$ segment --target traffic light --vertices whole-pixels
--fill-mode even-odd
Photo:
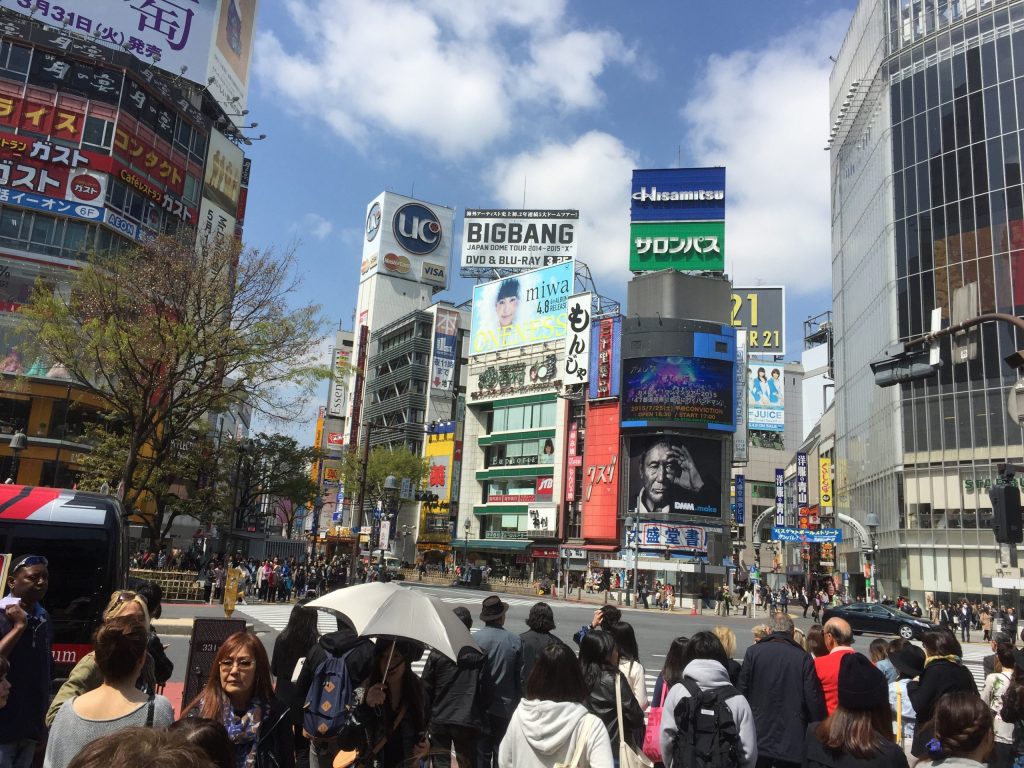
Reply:
[[[1022,528],[1022,513],[1019,489],[1015,485],[999,484],[991,487],[988,491],[992,506],[993,514],[992,529],[997,542],[1002,543],[1018,544],[1024,541],[1024,528]]]
[[[882,357],[870,363],[876,385],[882,387],[890,386],[933,376],[941,365],[941,360],[934,362],[935,357],[928,348],[909,349],[903,344],[896,344],[886,350]]]

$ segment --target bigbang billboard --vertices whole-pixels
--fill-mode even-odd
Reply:
[[[629,512],[635,517],[664,519],[670,515],[709,517],[720,517],[723,507],[723,489],[721,483],[725,440],[693,437],[688,435],[663,434],[661,435],[630,438],[627,496]]]
[[[462,267],[497,267],[513,270],[527,270],[547,266],[574,258],[577,250],[578,210],[491,210],[467,209],[464,214],[461,262]]]
[[[552,266],[483,284],[474,287],[469,356],[515,348],[564,338],[567,331],[567,301],[574,292],[574,261],[567,261]]]
[[[732,432],[735,428],[734,392],[734,361],[697,357],[658,356],[625,360],[623,366],[622,427],[643,427],[657,425],[687,425]]]

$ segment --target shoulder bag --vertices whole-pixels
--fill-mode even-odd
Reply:
[[[667,682],[662,679],[662,695],[658,706],[651,706],[648,715],[643,744],[643,753],[651,760],[655,762],[662,762],[662,757],[660,745],[660,727],[663,709],[669,686]]]
[[[367,754],[361,754],[361,750],[347,750],[339,751],[333,760],[332,768],[347,768],[364,765],[366,760],[370,760],[383,749],[389,739],[399,727],[406,713],[406,707],[404,703],[396,716],[388,733],[380,738]]]
[[[566,762],[556,762],[552,768],[579,768],[581,759],[592,730],[595,717],[588,713],[581,718],[581,722],[578,731],[575,748],[571,756],[567,753],[566,758]]]
[[[619,739],[619,768],[653,768],[653,763],[643,754],[638,752],[629,745],[626,734],[622,712],[621,691],[620,681],[617,677],[615,681],[616,701],[616,709]]]

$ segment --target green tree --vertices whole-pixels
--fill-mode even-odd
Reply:
[[[402,478],[409,478],[414,489],[419,488],[428,470],[428,460],[402,447],[394,449],[382,446],[370,449],[366,472],[366,490],[363,502],[364,508],[371,508],[384,498],[384,484],[387,476],[393,475],[400,485]],[[353,449],[344,453],[343,470],[347,493],[353,500],[357,497],[363,465],[361,450]]]
[[[311,476],[312,463],[321,455],[317,448],[302,447],[292,438],[284,435],[259,433],[252,438],[234,443],[235,463],[233,470],[237,474],[234,527],[242,528],[257,521],[261,514],[261,503],[265,498],[270,500],[270,511],[285,523],[286,535],[290,537],[299,509],[313,502],[317,496],[317,485]]]
[[[315,355],[324,327],[318,307],[288,308],[298,287],[294,256],[205,241],[196,244],[194,231],[183,231],[177,236],[164,236],[120,253],[94,253],[65,293],[39,282],[20,316],[32,356],[61,363],[83,388],[99,397],[121,427],[124,463],[111,478],[128,509],[141,508],[148,490],[139,483],[139,464],[150,461],[156,468],[171,460],[176,446],[208,415],[244,405],[279,418],[296,418],[319,380],[328,374]]]

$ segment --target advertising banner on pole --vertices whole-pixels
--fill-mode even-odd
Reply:
[[[747,354],[746,339],[743,329],[737,329],[736,342],[736,359],[734,372],[735,388],[734,394],[735,414],[735,431],[733,445],[733,465],[745,465],[749,459],[747,399]]]
[[[618,396],[620,391],[620,367],[618,359],[621,341],[621,316],[603,318],[597,323],[592,325],[592,333],[590,359],[590,399],[593,400]]]
[[[457,354],[459,311],[438,307],[435,319],[433,354],[431,374],[431,387],[436,390],[445,391],[451,391]]]
[[[591,318],[592,294],[588,292],[576,295],[570,298],[567,313],[568,330],[565,339],[564,352],[560,373],[564,384],[586,384],[589,380],[589,353]]]
[[[624,427],[648,426],[656,422],[684,424],[733,432],[735,413],[733,402],[735,385],[733,361],[698,357],[676,357],[660,356],[625,360],[623,367],[622,421]]]
[[[833,496],[831,466],[831,459],[827,458],[820,458],[819,463],[820,486],[819,493],[819,501],[820,507],[830,509],[833,505]]]
[[[759,431],[784,432],[785,428],[784,401],[784,369],[783,365],[763,364],[748,365],[748,429]]]
[[[736,475],[734,479],[734,499],[733,506],[734,520],[737,525],[743,525],[745,521],[745,475]]]
[[[505,350],[542,342],[563,339],[567,331],[567,306],[569,298],[574,292],[574,261],[567,261],[560,264],[475,286],[473,292],[470,350],[469,356]]]
[[[466,209],[464,216],[461,261],[462,268],[485,267],[497,267],[509,270],[530,270],[572,259],[576,256],[579,210],[500,210]]]
[[[722,470],[723,441],[675,434],[662,434],[654,436],[632,437],[628,441],[629,459],[627,495],[629,512],[636,517],[644,518],[661,515],[674,515],[708,517],[720,517],[722,513],[723,491],[721,484]]]
[[[349,364],[352,351],[348,348],[335,348],[333,358],[333,372],[328,402],[328,415],[335,417],[344,417],[347,410],[347,382],[349,375]]]
[[[797,504],[798,508],[804,508],[808,506],[809,502],[809,488],[808,459],[806,453],[797,453],[796,459],[797,473]]]
[[[780,468],[776,468],[775,473],[775,500],[776,504],[775,525],[780,528],[785,525],[785,486],[784,469]]]

